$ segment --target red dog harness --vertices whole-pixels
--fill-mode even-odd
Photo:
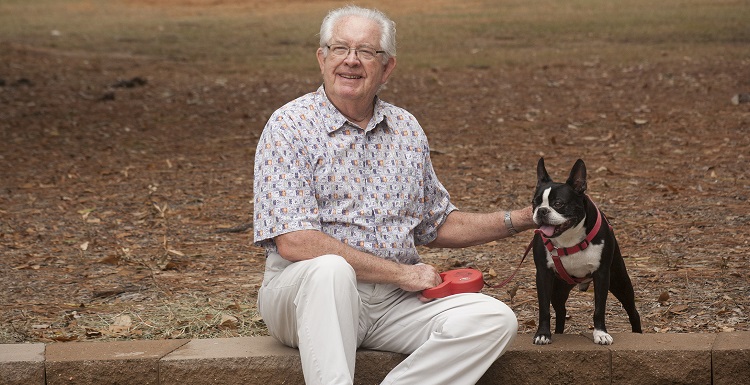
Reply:
[[[591,231],[583,241],[576,245],[566,248],[558,248],[553,245],[550,239],[544,236],[543,232],[539,229],[534,230],[535,234],[539,234],[552,257],[556,269],[561,278],[571,285],[587,282],[590,278],[586,277],[582,278],[571,277],[567,272],[564,267],[561,260],[560,255],[567,256],[581,251],[587,248],[600,229],[603,221],[606,221],[602,214],[587,194],[588,201],[595,207],[597,214],[597,221]],[[533,245],[533,239],[527,247],[517,269],[506,279],[502,282],[496,285],[489,287],[494,288],[503,287],[513,279],[523,263],[528,254],[531,250]],[[606,224],[612,229],[611,225],[608,223]]]
[[[551,240],[544,236],[541,230],[537,229],[535,233],[539,234],[551,256],[556,269],[561,278],[571,285],[585,282],[589,278],[581,278],[571,277],[564,268],[561,260],[561,256],[567,256],[585,250],[599,231],[604,220],[603,216],[591,199],[587,196],[589,202],[593,205],[597,213],[597,219],[594,226],[583,241],[571,247],[563,248],[559,248],[554,246]],[[607,223],[610,229],[613,227]]]

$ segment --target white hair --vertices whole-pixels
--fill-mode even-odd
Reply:
[[[385,51],[383,58],[383,63],[387,62],[390,57],[396,57],[396,32],[395,23],[382,12],[374,9],[370,9],[352,5],[350,5],[330,11],[323,20],[320,31],[320,46],[327,56],[327,48],[333,36],[333,30],[337,23],[344,18],[351,16],[359,16],[376,22],[380,28],[380,40],[381,50]]]

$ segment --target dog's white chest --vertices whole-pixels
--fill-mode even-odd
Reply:
[[[604,243],[595,245],[591,244],[586,249],[570,255],[560,257],[563,266],[568,274],[572,276],[582,278],[588,276],[599,268],[601,261],[601,255]],[[555,269],[551,253],[548,250],[547,255],[547,264],[548,268]]]

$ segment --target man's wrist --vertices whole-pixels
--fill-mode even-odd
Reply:
[[[518,233],[518,231],[513,225],[513,224],[510,211],[506,211],[504,215],[504,222],[506,229],[506,230],[509,235],[513,235],[517,233]]]

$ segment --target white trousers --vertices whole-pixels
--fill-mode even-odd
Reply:
[[[267,258],[264,280],[258,296],[259,310],[271,334],[285,345],[299,348],[306,385],[333,385],[353,383],[357,347],[402,353],[410,355],[389,373],[381,384],[474,385],[489,367],[509,346],[517,331],[517,321],[513,310],[498,300],[480,293],[459,294],[425,303],[420,302],[415,293],[406,292],[393,285],[358,283],[353,269],[341,256],[329,255],[294,263],[285,260],[276,253]]]

